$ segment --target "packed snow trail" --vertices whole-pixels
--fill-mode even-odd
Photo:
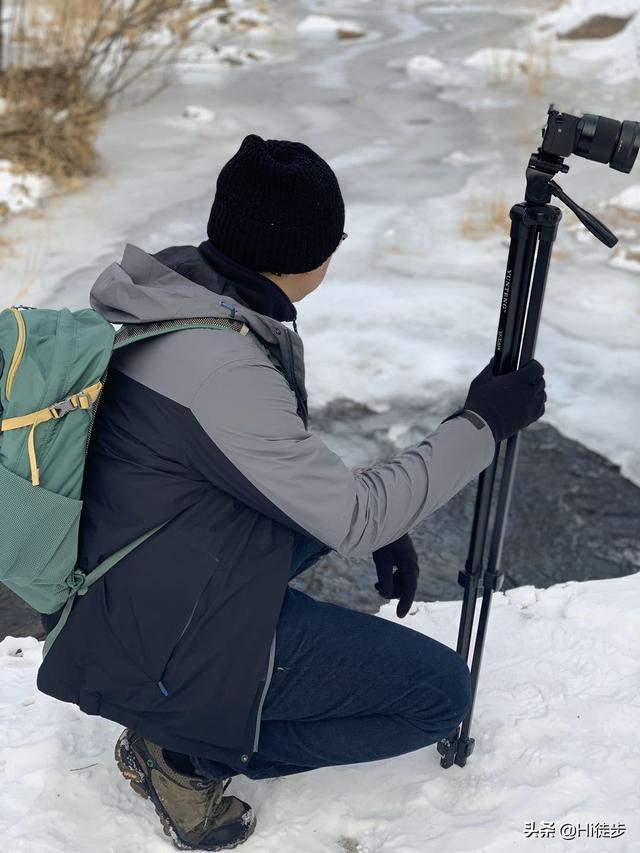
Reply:
[[[494,853],[539,850],[631,853],[640,849],[638,777],[640,773],[640,573],[618,579],[562,584],[545,590],[523,587],[495,596],[473,729],[478,745],[466,768],[440,769],[435,747],[387,761],[321,770],[263,783],[237,777],[230,790],[252,804],[259,815],[256,833],[241,849],[247,853],[404,853],[487,851]],[[34,684],[43,646],[34,640],[7,638],[0,646],[0,849],[5,853],[161,853],[172,849],[149,805],[134,794],[118,773],[111,752],[121,727],[38,693]],[[405,623],[451,645],[455,642],[460,603],[416,604]],[[529,822],[554,821],[557,834],[563,824],[625,824],[627,830],[618,838],[564,840],[525,838],[524,827]],[[391,604],[380,611],[384,618],[395,619]]]

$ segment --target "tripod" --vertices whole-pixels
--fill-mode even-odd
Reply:
[[[611,249],[618,239],[605,225],[566,195],[553,179],[557,173],[570,171],[563,157],[548,153],[541,148],[531,156],[527,169],[525,201],[511,208],[510,244],[501,303],[493,367],[496,376],[512,371],[533,359],[553,244],[562,215],[559,208],[550,204],[554,195],[570,208],[589,231]],[[470,731],[493,592],[501,589],[504,577],[500,567],[506,526],[521,434],[516,434],[497,448],[492,463],[479,477],[469,549],[464,571],[459,572],[458,582],[464,589],[456,651],[468,662],[477,597],[482,586],[482,598],[471,667],[472,704],[460,727],[438,743],[441,767],[464,766],[475,745]],[[496,479],[501,460],[502,468],[486,567],[483,572]]]

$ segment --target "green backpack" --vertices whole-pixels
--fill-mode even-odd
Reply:
[[[84,595],[92,584],[135,548],[164,525],[155,527],[108,557],[87,575],[76,567],[84,463],[100,394],[106,380],[113,350],[155,336],[185,328],[230,329],[245,335],[249,328],[239,321],[223,318],[192,318],[122,326],[117,334],[114,327],[91,308],[78,311],[12,308],[0,312],[0,492],[3,498],[0,519],[0,581],[40,613],[51,614],[64,607],[63,613],[44,644],[45,656],[65,624],[77,595]]]

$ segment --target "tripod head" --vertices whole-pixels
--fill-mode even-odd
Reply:
[[[526,171],[526,201],[532,204],[548,205],[553,195],[566,204],[589,231],[599,240],[611,249],[618,242],[617,237],[602,222],[572,199],[553,179],[558,172],[567,173],[570,167],[563,160],[572,154],[607,164],[612,168],[626,173],[630,172],[640,149],[640,123],[632,121],[619,122],[606,117],[589,114],[579,117],[561,113],[550,104],[547,125],[542,130],[543,143],[531,156]]]

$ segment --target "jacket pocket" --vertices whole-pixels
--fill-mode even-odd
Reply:
[[[170,696],[174,689],[178,687],[182,679],[178,677],[173,673],[169,676],[170,667],[183,645],[189,638],[191,634],[197,627],[205,602],[209,608],[214,605],[222,587],[227,573],[225,569],[220,568],[217,557],[216,566],[196,598],[188,616],[177,636],[173,645],[165,660],[159,675],[156,680],[158,688],[164,696]],[[213,583],[218,587],[212,597],[209,592]]]

